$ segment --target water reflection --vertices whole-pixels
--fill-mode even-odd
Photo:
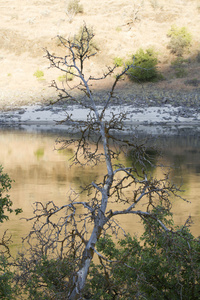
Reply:
[[[36,201],[40,201],[45,202],[53,200],[60,205],[66,203],[67,199],[67,192],[71,189],[77,190],[81,184],[83,186],[103,174],[104,170],[101,165],[94,168],[87,166],[83,168],[76,166],[70,168],[70,164],[69,160],[73,154],[73,148],[60,151],[54,151],[56,135],[50,134],[41,134],[12,131],[0,131],[0,164],[4,165],[4,169],[15,181],[12,186],[11,198],[14,203],[14,208],[23,207],[23,213],[20,217],[29,217],[32,213],[32,204]],[[172,171],[171,178],[178,184],[183,183],[183,186],[186,191],[184,197],[191,201],[191,204],[185,202],[180,199],[176,199],[174,206],[175,220],[177,224],[183,224],[190,214],[195,222],[192,228],[192,232],[197,236],[199,235],[200,205],[199,197],[200,193],[199,175],[200,173],[200,141],[194,136],[191,137],[185,136],[176,137],[160,138],[157,142],[158,146],[162,149],[163,155],[160,159],[158,156],[158,152],[149,147],[148,153],[151,157],[152,163],[157,163],[174,167]],[[10,220],[1,226],[2,231],[7,228],[12,233],[12,237],[14,241],[13,246],[19,243],[19,237],[27,233],[31,224],[19,219],[19,216],[10,215]],[[140,233],[142,228],[138,219],[133,220],[132,216],[121,216],[120,221],[124,228],[132,233]],[[126,159],[128,165],[134,157],[134,153],[129,153]],[[151,169],[151,165],[148,165],[149,171],[154,172],[156,176],[160,176],[158,170]]]

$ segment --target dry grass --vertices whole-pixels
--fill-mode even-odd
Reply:
[[[195,60],[200,47],[199,39],[200,33],[199,23],[200,11],[200,0],[132,0],[101,0],[81,0],[80,3],[83,7],[83,14],[76,14],[70,24],[66,12],[68,1],[64,0],[57,1],[49,0],[36,1],[32,0],[5,0],[0,9],[1,18],[0,23],[0,37],[1,41],[0,48],[1,71],[0,92],[0,108],[10,105],[19,105],[36,101],[44,101],[55,96],[53,90],[49,88],[49,82],[60,75],[55,71],[49,70],[47,60],[43,57],[45,47],[55,53],[62,53],[56,38],[58,34],[66,37],[74,35],[85,22],[89,26],[93,27],[96,37],[96,42],[101,50],[94,60],[89,62],[87,72],[99,75],[105,69],[105,65],[112,65],[114,57],[120,57],[125,60],[140,47],[146,48],[152,46],[159,52],[160,68],[167,80],[156,84],[151,88],[174,91],[178,90],[195,91],[198,87],[185,85],[184,81],[199,77],[199,63]],[[167,48],[168,39],[166,35],[172,24],[179,26],[186,26],[192,34],[192,47],[188,56],[190,63],[186,66],[187,72],[187,78],[176,78],[170,66],[174,58]],[[36,69],[41,69],[44,73],[45,81],[39,83],[33,75]],[[140,88],[125,81],[124,86],[129,88],[129,94]],[[96,89],[103,89],[101,85]]]

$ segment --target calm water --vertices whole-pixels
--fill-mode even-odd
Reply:
[[[39,201],[46,202],[52,200],[59,204],[67,203],[67,193],[70,188],[78,190],[80,185],[83,185],[94,180],[94,176],[101,176],[102,172],[102,167],[94,169],[87,167],[83,169],[77,166],[70,168],[70,164],[69,159],[73,153],[73,149],[69,149],[65,151],[54,151],[55,141],[59,134],[31,133],[16,131],[5,131],[0,131],[0,162],[4,167],[4,169],[15,182],[12,184],[11,197],[15,208],[20,207],[23,209],[23,213],[19,216],[10,215],[10,220],[1,225],[1,232],[7,228],[12,235],[13,247],[20,243],[20,238],[28,232],[31,225],[21,218],[32,216],[32,206],[35,201]],[[194,133],[188,134],[189,133],[176,136],[160,137],[157,143],[163,150],[163,156],[158,162],[174,166],[171,177],[177,183],[182,183],[185,190],[184,197],[188,199],[192,203],[187,203],[178,198],[174,203],[173,210],[176,224],[183,224],[190,214],[194,223],[191,228],[192,232],[197,237],[200,233],[200,142],[199,135]],[[142,228],[138,218],[132,217],[122,216],[120,222],[123,227],[130,232],[140,234]],[[158,170],[156,176],[160,176]]]

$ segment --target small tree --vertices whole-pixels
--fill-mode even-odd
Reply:
[[[59,207],[53,202],[43,203],[37,201],[32,219],[33,223],[33,228],[25,240],[29,244],[28,256],[23,254],[20,259],[22,271],[21,278],[23,284],[28,284],[29,293],[33,295],[40,295],[40,299],[49,299],[55,297],[59,299],[82,299],[86,282],[95,252],[102,263],[102,256],[98,252],[96,246],[99,239],[107,234],[117,234],[120,229],[115,217],[121,215],[128,215],[137,216],[143,219],[154,220],[165,232],[170,232],[170,228],[166,226],[152,210],[158,202],[167,210],[171,209],[170,196],[176,194],[177,188],[169,182],[167,175],[158,180],[148,174],[146,166],[152,163],[145,152],[145,145],[136,143],[134,139],[126,139],[124,123],[127,117],[124,113],[112,113],[108,118],[106,114],[107,108],[111,105],[116,85],[120,79],[132,66],[128,66],[125,70],[115,77],[109,93],[103,102],[103,106],[99,107],[95,97],[95,93],[91,90],[93,81],[103,80],[115,72],[115,67],[107,69],[103,76],[98,78],[85,74],[84,69],[85,62],[96,54],[92,45],[94,34],[84,25],[80,38],[72,40],[59,37],[62,44],[66,51],[66,55],[62,57],[55,56],[47,51],[47,58],[50,62],[50,66],[58,69],[68,74],[73,67],[75,79],[79,80],[79,84],[72,82],[66,82],[60,88],[55,81],[51,84],[59,93],[58,101],[70,101],[89,109],[87,121],[74,121],[69,113],[65,121],[70,123],[72,130],[72,138],[58,140],[58,148],[65,148],[75,144],[76,148],[73,158],[73,163],[83,165],[87,164],[98,165],[105,164],[107,171],[102,177],[100,181],[95,180],[83,189],[85,200],[81,200],[78,193],[71,192],[66,203]],[[116,162],[121,152],[125,153],[130,152],[134,157],[132,165],[128,166]],[[109,209],[109,203],[115,203],[115,208]],[[124,204],[123,209],[118,209],[118,204]],[[140,202],[143,206],[143,210],[137,208]],[[55,273],[57,269],[60,277],[56,278]],[[45,264],[50,271],[45,271]],[[78,89],[79,95],[73,92]]]

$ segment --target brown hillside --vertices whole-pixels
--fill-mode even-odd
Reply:
[[[125,60],[138,49],[153,46],[159,54],[159,67],[166,79],[158,83],[143,85],[147,93],[152,92],[157,98],[161,98],[168,93],[184,93],[184,98],[189,94],[197,98],[200,86],[198,82],[200,71],[200,43],[199,39],[200,35],[200,0],[114,0],[86,0],[79,1],[83,8],[83,13],[75,15],[69,13],[67,7],[70,0],[40,0],[5,0],[0,6],[0,58],[1,64],[0,97],[0,108],[6,108],[11,105],[19,105],[52,99],[56,96],[55,90],[49,88],[51,80],[56,79],[62,74],[49,69],[49,63],[44,57],[44,49],[46,48],[55,53],[60,51],[56,36],[61,35],[65,37],[72,36],[79,31],[84,22],[94,30],[96,43],[100,50],[96,58],[88,63],[87,72],[100,75],[107,65],[112,65],[115,57],[120,57]],[[167,33],[173,23],[180,27],[185,26],[192,35],[192,46],[188,55],[189,61],[185,67],[186,72],[182,78],[176,78],[171,67],[171,62],[174,58],[167,48],[168,40]],[[126,88],[126,97],[135,92],[140,95],[141,86],[131,83],[126,79],[119,88]],[[38,80],[34,74],[38,70],[44,71],[44,78]],[[108,82],[96,88],[104,89],[110,83]]]

